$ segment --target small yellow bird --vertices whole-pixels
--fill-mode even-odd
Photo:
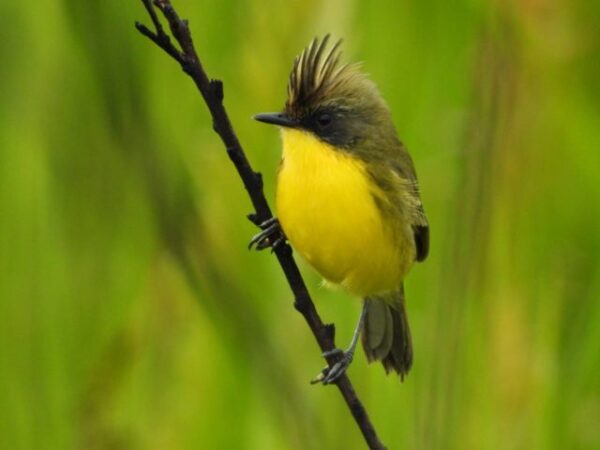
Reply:
[[[359,69],[357,64],[340,65],[340,40],[328,50],[329,34],[320,41],[316,38],[295,60],[289,80],[287,101],[282,113],[257,114],[254,119],[281,127],[283,154],[278,175],[276,206],[278,218],[261,225],[263,229],[250,243],[260,249],[282,243],[284,235],[296,251],[331,284],[341,286],[351,294],[364,298],[363,308],[349,348],[343,354],[338,363],[324,370],[319,379],[324,384],[335,382],[351,363],[358,338],[362,329],[362,342],[368,361],[382,361],[387,372],[394,370],[403,378],[411,368],[413,355],[410,331],[405,306],[403,281],[415,261],[424,261],[429,251],[429,228],[420,197],[418,184],[412,159],[397,135],[388,107],[375,86]]]

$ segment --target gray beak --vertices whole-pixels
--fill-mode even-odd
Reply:
[[[280,113],[261,113],[254,116],[253,118],[258,121],[266,123],[280,126],[285,127],[295,127],[298,123],[284,114]]]

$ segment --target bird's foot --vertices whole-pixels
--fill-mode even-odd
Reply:
[[[310,383],[313,384],[321,383],[324,385],[335,383],[346,371],[353,359],[354,355],[354,348],[351,348],[346,351],[336,348],[332,350],[324,352],[323,355],[326,358],[331,356],[340,355],[339,360],[332,365],[326,366]]]
[[[249,249],[255,248],[257,250],[261,250],[270,247],[272,252],[286,241],[286,238],[279,222],[275,216],[257,225],[263,230],[254,236],[251,240],[248,246]]]

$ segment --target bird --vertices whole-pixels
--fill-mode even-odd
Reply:
[[[326,357],[337,352],[339,357],[336,363],[325,368],[314,381],[329,384],[336,382],[352,363],[359,335],[368,361],[381,361],[387,373],[396,372],[403,381],[413,363],[412,339],[406,309],[404,281],[414,263],[425,261],[429,252],[429,226],[422,202],[413,160],[398,136],[390,110],[375,84],[362,70],[359,63],[341,63],[341,39],[330,46],[328,33],[321,40],[317,37],[295,58],[287,86],[287,99],[281,112],[256,114],[257,121],[278,126],[281,130],[282,154],[277,176],[276,199],[276,216],[261,224],[262,231],[251,240],[250,245],[260,249],[281,245],[285,240],[323,277],[325,285],[340,286],[349,294],[363,299],[363,307],[349,346],[346,350],[336,349],[323,353]]]

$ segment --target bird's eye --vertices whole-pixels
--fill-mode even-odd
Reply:
[[[326,128],[328,126],[332,123],[332,117],[330,114],[326,113],[321,113],[323,114],[318,115],[316,120],[318,125],[322,128]]]

